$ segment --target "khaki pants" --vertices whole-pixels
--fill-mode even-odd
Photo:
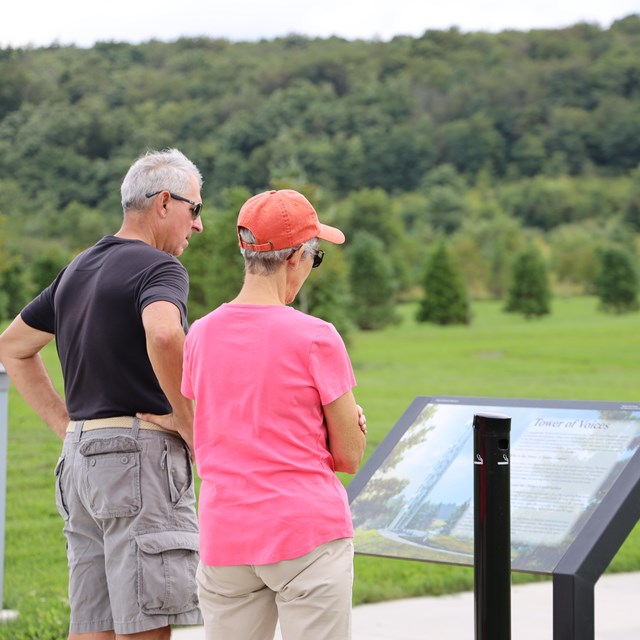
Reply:
[[[207,566],[200,563],[197,573],[200,603],[205,622],[206,640],[273,640],[276,624],[279,617],[283,640],[351,640],[351,604],[353,580],[353,539],[338,539],[322,545],[302,557],[269,565]]]

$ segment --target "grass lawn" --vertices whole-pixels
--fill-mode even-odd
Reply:
[[[473,324],[469,327],[442,327],[414,323],[415,306],[402,307],[403,323],[380,333],[358,333],[350,349],[358,381],[356,398],[366,411],[369,432],[367,456],[374,450],[416,396],[425,395],[480,396],[615,401],[638,401],[640,397],[640,338],[638,314],[609,315],[598,312],[596,298],[555,299],[551,316],[529,321],[518,315],[502,313],[500,304],[493,302],[475,302]],[[473,569],[465,567],[357,556],[354,602],[358,603],[427,594],[439,594],[473,588]],[[609,567],[610,571],[640,570],[640,524],[631,534]],[[513,573],[513,582],[542,579],[538,576]]]
[[[349,347],[358,382],[356,398],[365,409],[369,431],[367,453],[368,457],[417,395],[444,395],[637,401],[640,394],[640,324],[638,314],[608,315],[598,312],[595,298],[555,299],[551,317],[528,321],[520,316],[503,313],[498,302],[475,302],[473,324],[468,327],[439,327],[414,323],[415,306],[402,306],[403,323],[381,332],[357,333]],[[4,598],[4,607],[20,611],[19,623],[0,626],[0,640],[60,640],[66,635],[66,560],[60,520],[54,502],[53,471],[61,443],[35,418],[12,388],[10,392]],[[464,567],[356,556],[355,604],[418,595],[447,593],[473,588],[473,569]],[[636,527],[614,559],[609,571],[640,570],[640,527]],[[54,349],[48,348],[44,357],[57,370]],[[514,582],[539,578],[515,573]]]

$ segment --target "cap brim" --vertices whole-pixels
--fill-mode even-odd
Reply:
[[[322,240],[330,242],[334,244],[343,244],[345,241],[345,236],[343,232],[336,228],[331,226],[320,223],[320,231],[318,237]]]

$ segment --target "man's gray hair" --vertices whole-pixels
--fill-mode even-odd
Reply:
[[[305,249],[303,256],[312,257],[319,244],[319,238],[312,238],[304,243],[293,247],[272,251],[252,251],[241,247],[240,250],[245,262],[245,271],[250,274],[255,275],[270,275],[275,272],[287,259],[294,252],[304,245]],[[241,239],[246,242],[252,244],[258,243],[252,231],[244,227],[239,227],[238,231]]]
[[[121,185],[121,200],[123,211],[133,210],[144,211],[149,205],[149,200],[146,196],[147,193],[153,193],[165,190],[181,195],[189,188],[190,175],[196,176],[200,187],[203,182],[202,176],[196,165],[177,149],[166,149],[162,151],[150,151],[138,158],[128,171]]]

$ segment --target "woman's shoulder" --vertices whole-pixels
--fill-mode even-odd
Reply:
[[[302,327],[309,328],[315,328],[319,330],[335,330],[332,324],[316,316],[314,316],[292,307],[287,307],[290,311],[290,322],[294,323]]]
[[[298,310],[292,309],[295,313],[291,319],[291,333],[296,333],[305,336],[308,341],[315,343],[341,343],[342,339],[339,333],[333,324],[318,317],[310,315]]]

